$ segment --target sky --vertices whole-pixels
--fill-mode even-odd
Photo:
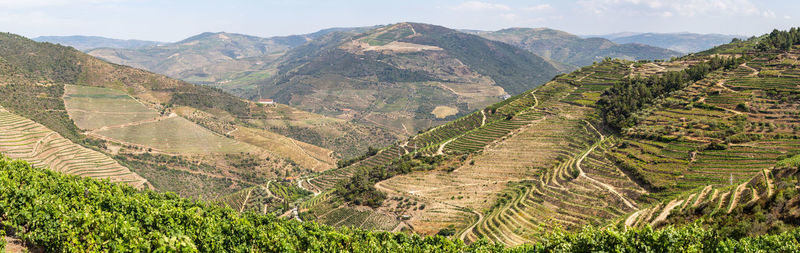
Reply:
[[[768,33],[774,28],[785,29],[800,25],[800,1],[796,0],[511,0],[503,1],[481,0],[352,0],[348,1],[328,0],[235,0],[219,1],[197,0],[0,0],[0,31],[14,33],[29,37],[48,35],[89,35],[123,39],[137,39],[169,42],[176,41],[204,32],[233,32],[265,37],[311,33],[325,28],[367,26],[405,22],[418,22],[435,24],[457,29],[494,30],[512,27],[547,27],[581,35],[592,35],[622,32],[682,32],[730,34],[750,36]]]

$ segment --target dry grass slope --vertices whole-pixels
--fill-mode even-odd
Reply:
[[[24,159],[39,167],[47,167],[53,170],[70,174],[98,178],[105,178],[117,182],[124,182],[138,188],[146,187],[147,181],[127,168],[122,166],[112,159],[101,153],[75,144],[43,126],[30,120],[11,113],[0,106],[0,152],[15,159]]]

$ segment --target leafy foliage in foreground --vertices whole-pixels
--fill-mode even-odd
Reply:
[[[86,251],[211,252],[235,251],[240,252],[348,251],[355,252],[585,252],[605,251],[626,252],[750,252],[764,250],[779,252],[797,252],[800,248],[800,230],[792,230],[781,234],[733,239],[721,236],[713,230],[707,230],[695,224],[680,228],[620,230],[587,228],[578,233],[556,232],[543,237],[540,242],[511,249],[481,241],[469,245],[440,236],[423,237],[401,233],[375,232],[346,228],[336,229],[322,225],[283,220],[250,212],[242,213],[202,202],[150,191],[140,192],[126,185],[66,175],[43,169],[34,168],[24,161],[10,161],[0,156],[0,216],[4,227],[28,243],[49,251],[80,252]]]

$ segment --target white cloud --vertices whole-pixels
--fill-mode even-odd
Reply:
[[[524,10],[531,11],[539,11],[548,10],[552,8],[551,5],[547,4],[541,4],[537,5],[524,8]]]
[[[615,13],[624,13],[630,15],[655,15],[665,17],[678,16],[691,17],[705,15],[735,15],[758,16],[766,17],[770,18],[775,17],[775,13],[769,10],[762,10],[750,0],[708,0],[704,1],[698,0],[583,0],[578,3],[585,9],[596,14]]]
[[[512,8],[503,4],[499,4],[477,1],[468,1],[460,4],[452,8],[458,10],[481,11],[508,11]]]

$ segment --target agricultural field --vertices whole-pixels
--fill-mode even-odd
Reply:
[[[115,182],[124,182],[138,188],[144,188],[149,187],[147,181],[143,178],[104,154],[94,150],[83,147],[74,143],[40,124],[28,119],[9,112],[4,108],[0,107],[0,153],[15,159],[24,159],[31,162],[35,167],[41,167],[68,174],[98,178],[108,179]]]
[[[333,151],[299,141],[274,133],[257,129],[242,127],[238,127],[228,133],[237,140],[268,150],[276,155],[290,159],[303,167],[315,172],[323,171],[336,167],[336,161],[332,156]]]
[[[70,116],[81,129],[89,130],[88,134],[93,136],[118,142],[139,145],[163,152],[174,153],[229,153],[254,152],[256,147],[242,142],[236,141],[211,131],[174,114],[163,115],[145,106],[123,92],[108,88],[91,87],[71,85],[65,85],[65,106]]]
[[[253,152],[257,149],[254,146],[233,140],[212,132],[189,121],[181,117],[174,116],[166,118],[162,120],[117,128],[112,128],[93,132],[98,135],[123,142],[137,144],[149,147],[160,151],[174,153],[230,153]]]
[[[70,117],[79,128],[86,130],[95,130],[100,128],[156,119],[160,117],[159,113],[145,106],[125,93],[117,90],[105,88],[74,85],[64,85],[64,103]]]

